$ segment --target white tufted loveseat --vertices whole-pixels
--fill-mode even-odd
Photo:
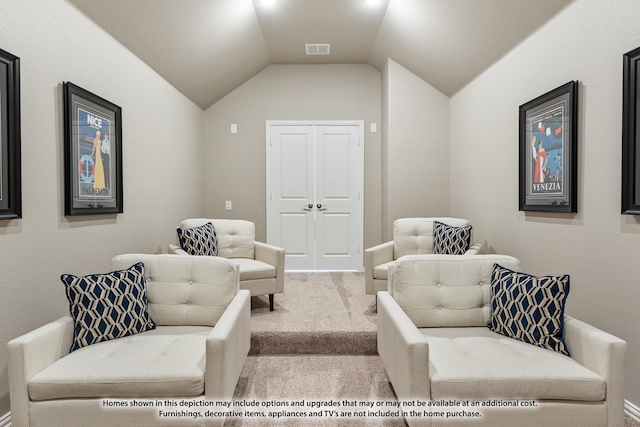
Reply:
[[[365,286],[366,294],[376,295],[378,291],[386,291],[389,271],[389,267],[394,261],[403,256],[417,254],[433,254],[433,222],[438,221],[456,227],[465,227],[469,225],[468,221],[464,219],[444,217],[432,217],[428,218],[402,218],[393,222],[393,240],[364,250]],[[465,254],[479,254],[481,244],[474,244],[472,239],[471,246]]]
[[[113,257],[112,266],[114,270],[126,269],[138,262],[144,262],[150,318],[157,324],[156,329],[83,347],[69,354],[74,332],[73,320],[67,316],[39,328],[8,343],[11,419],[13,427],[162,426],[223,426],[225,417],[160,417],[159,411],[205,412],[209,408],[200,402],[230,401],[250,347],[250,293],[238,289],[238,266],[221,258],[129,254]],[[133,401],[162,402],[167,400],[192,406],[134,406]]]
[[[285,253],[284,249],[263,243],[255,240],[255,224],[249,221],[240,220],[195,218],[184,220],[179,227],[184,229],[201,226],[209,222],[214,225],[218,241],[219,256],[229,259],[239,266],[240,278],[240,289],[250,290],[251,296],[269,295],[270,312],[274,310],[274,293],[284,293],[284,279]],[[169,253],[186,255],[187,253],[177,244],[169,244]]]
[[[565,315],[563,336],[572,357],[497,334],[487,328],[491,313],[490,296],[491,272],[495,263],[515,271],[519,271],[519,260],[503,255],[414,255],[400,258],[391,268],[388,292],[378,292],[378,350],[399,401],[498,402],[492,406],[452,406],[444,407],[422,406],[421,410],[449,412],[460,416],[407,417],[408,426],[465,426],[469,425],[535,427],[571,426],[590,427],[623,427],[624,406],[626,342],[571,317]],[[506,402],[535,402],[536,406],[515,407],[497,405]],[[462,412],[480,412],[480,419]]]

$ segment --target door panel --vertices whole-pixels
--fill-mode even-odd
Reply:
[[[316,241],[317,249],[316,268],[320,270],[350,270],[357,269],[359,264],[359,229],[358,225],[359,211],[358,189],[359,191],[358,126],[317,126],[315,131],[316,151],[316,227],[321,238]]]
[[[294,270],[311,270],[315,268],[314,216],[313,205],[315,199],[314,178],[315,161],[313,128],[309,126],[273,126],[271,133],[270,204],[271,208],[270,217],[269,241],[275,245],[286,249],[286,268]]]

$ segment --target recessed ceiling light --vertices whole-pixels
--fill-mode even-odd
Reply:
[[[262,2],[262,4],[269,6],[274,4],[276,0],[261,0]]]
[[[365,0],[366,3],[373,5],[380,3],[380,0]]]

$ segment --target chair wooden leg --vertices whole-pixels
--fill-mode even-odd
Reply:
[[[269,301],[270,311],[274,311],[274,294],[269,294]]]

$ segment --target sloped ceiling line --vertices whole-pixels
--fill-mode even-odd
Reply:
[[[475,78],[574,0],[392,0],[379,0],[378,4],[360,0],[278,0],[269,7],[258,0],[68,0],[180,91],[204,110],[271,64],[367,63],[380,70],[387,58],[391,58],[446,95],[451,96]],[[331,56],[305,56],[304,43],[331,43]]]

